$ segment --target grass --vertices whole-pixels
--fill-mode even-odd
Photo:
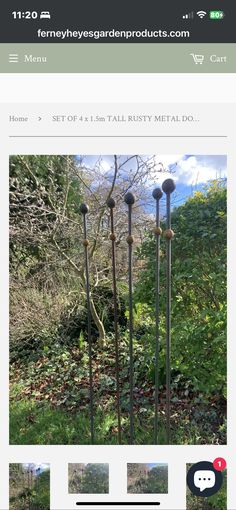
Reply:
[[[60,409],[58,410],[51,407],[47,404],[43,404],[25,399],[10,404],[10,444],[20,444],[24,445],[31,444],[43,444],[48,445],[57,444],[68,445],[91,444],[90,437],[90,422],[88,413],[84,410],[80,413],[67,413]],[[98,407],[94,417],[95,441],[96,444],[106,444],[113,445],[118,444],[117,437],[117,418],[115,414],[102,412]],[[153,421],[149,418],[144,426],[140,420],[136,417],[135,424],[135,444],[153,444]],[[122,442],[129,445],[129,421],[127,417],[122,420]],[[159,443],[164,445],[166,436],[163,422],[159,430]]]
[[[10,444],[76,445],[83,444],[91,444],[90,437],[88,370],[88,355],[75,346],[70,349],[66,346],[54,343],[49,352],[39,351],[29,354],[11,364],[10,381]],[[203,401],[202,397],[194,395],[183,405],[185,399],[185,387],[176,389],[173,385],[173,394],[171,422],[171,444],[226,444],[226,429],[222,419],[222,410],[213,403]],[[105,353],[98,353],[93,360],[94,396],[94,416],[95,444],[118,445],[115,387],[114,359],[111,344]],[[154,384],[140,369],[140,362],[135,371],[135,433],[134,444],[143,445],[152,445],[154,433]],[[121,389],[122,444],[129,444],[129,405],[128,356],[124,356],[120,373]],[[158,444],[166,444],[165,397],[165,387],[161,386],[159,394],[160,402]],[[126,343],[122,352],[126,353]]]
[[[80,412],[76,412],[70,413],[62,408],[56,409],[48,404],[27,399],[21,399],[13,402],[10,407],[10,444],[35,445],[82,445],[91,444],[90,437],[90,423],[88,411],[84,409]],[[102,444],[113,445],[118,444],[117,435],[117,418],[115,413],[110,411],[104,413],[98,406],[94,416],[95,444]],[[135,416],[135,444],[142,445],[153,444],[153,414],[150,413],[143,418]],[[171,433],[171,444],[195,444],[199,439],[199,428],[194,424],[190,423],[184,428],[175,424]],[[129,417],[122,418],[122,444],[129,444]],[[159,429],[158,444],[166,444],[166,437],[164,417],[159,420]]]

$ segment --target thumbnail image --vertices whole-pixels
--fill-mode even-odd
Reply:
[[[76,494],[109,494],[109,464],[105,463],[98,463],[78,464],[70,463],[68,469],[69,480],[68,485],[69,493]]]
[[[49,464],[17,463],[11,463],[9,466],[9,482],[10,510],[50,510],[50,469]]]
[[[12,155],[9,162],[10,168],[10,444],[68,445],[167,444],[181,445],[226,444],[226,298],[227,158],[223,155],[81,155]]]
[[[186,510],[227,510],[227,470],[222,472],[223,478],[223,484],[220,490],[211,496],[205,497],[194,496],[187,486],[186,491]],[[187,464],[186,471],[188,472],[192,464]]]
[[[164,494],[168,493],[168,464],[162,463],[151,463],[147,464],[137,463],[128,463],[127,466],[127,492],[130,494]]]

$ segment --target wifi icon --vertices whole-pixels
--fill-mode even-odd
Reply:
[[[206,12],[202,10],[203,11],[198,11],[197,14],[202,20],[207,14],[207,12]]]

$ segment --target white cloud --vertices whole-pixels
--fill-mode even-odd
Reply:
[[[187,185],[193,185],[205,183],[213,179],[227,176],[226,161],[226,157],[222,156],[196,156],[174,155],[159,155],[157,158],[157,168],[161,168],[160,161],[164,168],[172,170],[174,173],[167,173],[159,174],[154,171],[154,173],[158,179],[158,183],[161,184],[166,178],[171,177],[177,182]]]
[[[42,472],[43,471],[49,469],[50,465],[47,463],[24,463],[23,465],[25,469],[29,469],[27,468],[33,469],[34,473],[38,468],[40,468]]]
[[[104,172],[106,173],[107,172],[111,169],[111,165],[110,162],[104,159],[102,159],[102,161],[100,163],[100,169]]]
[[[176,155],[159,155],[155,157],[156,163],[156,167],[157,168],[152,171],[151,178],[149,182],[150,185],[157,184],[160,186],[164,181],[165,180],[170,177],[177,181],[176,176],[177,175],[171,173],[171,170],[174,170],[178,167],[176,166],[185,156],[182,154],[178,154]],[[162,173],[159,172],[163,169],[166,171]],[[170,170],[170,172],[167,171]]]
[[[210,180],[226,176],[226,169],[225,165],[222,160],[219,160],[218,156],[214,157],[194,156],[188,157],[179,161],[176,173],[177,180],[182,183],[188,185],[194,185],[208,182]],[[224,165],[222,169],[222,164]]]
[[[180,184],[186,185],[187,186],[205,183],[218,177],[224,177],[227,175],[226,164],[226,156],[214,155],[210,156],[206,155],[195,155],[174,154],[170,155],[157,155],[155,158],[156,166],[152,171],[147,185],[152,186],[156,184],[161,186],[164,180],[170,177]],[[100,163],[100,168],[105,175],[110,169],[113,163],[113,156],[102,156]],[[86,156],[85,160],[88,166],[92,167],[98,159],[98,156]],[[165,169],[165,172],[161,173],[161,169]]]

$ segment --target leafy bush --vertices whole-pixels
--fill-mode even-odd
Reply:
[[[25,284],[17,285],[12,281],[10,301],[10,349],[11,361],[26,357],[31,353],[41,349],[45,342],[50,340],[52,343],[56,336],[58,315],[63,304],[62,299],[43,292],[36,288]]]
[[[179,374],[183,379],[191,381],[192,389],[201,392],[206,395],[217,393],[226,396],[226,191],[224,183],[213,183],[206,191],[197,193],[178,208],[174,209],[172,217],[172,223],[175,234],[172,251],[172,376]],[[148,237],[139,250],[139,255],[146,261],[146,267],[141,273],[135,289],[135,301],[151,308],[150,316],[154,324],[155,316],[154,290],[155,274],[155,239]],[[165,246],[162,242],[161,267],[160,319],[160,361],[161,379],[164,368],[165,328]],[[151,360],[154,353],[154,327],[147,326],[147,332],[139,342],[145,341]]]

